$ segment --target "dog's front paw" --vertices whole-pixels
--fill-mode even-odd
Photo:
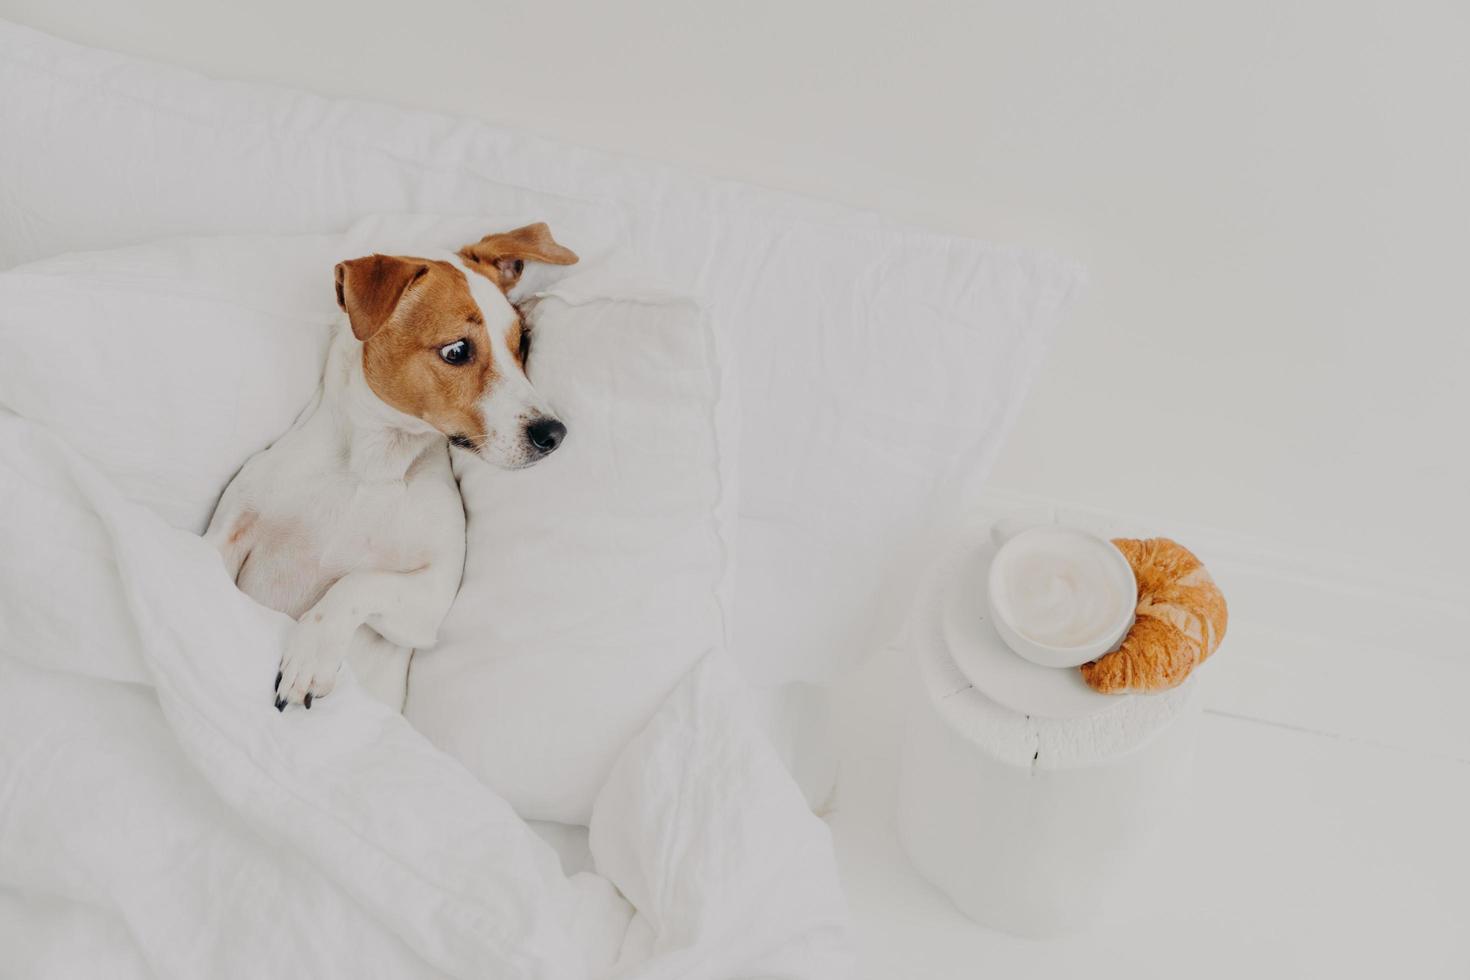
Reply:
[[[345,639],[339,631],[327,628],[321,621],[304,620],[296,624],[292,631],[277,675],[274,695],[276,708],[283,711],[287,704],[303,704],[308,710],[316,698],[324,697],[333,690],[340,669],[346,657],[350,633]]]

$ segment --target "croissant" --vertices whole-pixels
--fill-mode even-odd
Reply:
[[[1133,693],[1165,691],[1182,683],[1191,671],[1217,649],[1226,631],[1228,613],[1224,597],[1199,559],[1184,547],[1165,537],[1144,540],[1116,539],[1112,542],[1126,557],[1134,571],[1138,586],[1136,621],[1118,649],[1080,667],[1084,681],[1100,693]]]

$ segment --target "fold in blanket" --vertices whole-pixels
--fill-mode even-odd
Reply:
[[[261,694],[272,681],[289,620],[236,591],[211,547],[124,498],[87,462],[29,421],[0,412],[0,964],[30,975],[282,976],[735,978],[752,976],[837,977],[850,974],[850,940],[829,837],[744,712],[738,683],[721,655],[706,656],[622,756],[594,808],[590,837],[596,872],[564,876],[554,853],[489,789],[350,682],[312,711],[278,714]]]

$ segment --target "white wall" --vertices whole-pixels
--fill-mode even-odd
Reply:
[[[1215,526],[1310,549],[1352,555],[1426,577],[1449,574],[1470,593],[1460,554],[1470,545],[1470,166],[1470,5],[1252,1],[1225,4],[956,2],[947,4],[820,2],[583,4],[362,0],[0,0],[0,15],[73,39],[177,63],[217,76],[257,79],[486,118],[575,141],[864,205],[928,226],[1003,241],[1045,246],[1089,262],[1091,281],[992,481],[1006,488],[1137,514]]]

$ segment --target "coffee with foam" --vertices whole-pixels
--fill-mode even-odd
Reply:
[[[1111,645],[1120,638],[1132,616],[1137,584],[1121,554],[1106,541],[1066,527],[1050,526],[1029,529],[1013,537],[998,553],[990,575],[992,613],[1026,641],[1041,647],[1062,651]]]

